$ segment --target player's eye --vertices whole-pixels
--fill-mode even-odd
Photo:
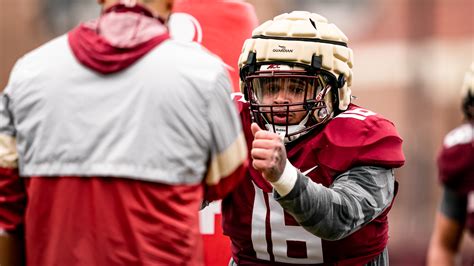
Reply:
[[[294,94],[295,95],[299,95],[304,93],[304,91],[305,91],[303,87],[291,87],[290,89],[290,93]]]

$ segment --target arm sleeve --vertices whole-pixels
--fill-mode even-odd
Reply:
[[[12,116],[9,107],[9,99],[6,93],[2,93],[0,96],[0,231],[7,232],[5,233],[16,231],[23,220],[23,214],[26,203],[26,193],[22,181],[19,176],[17,164],[18,159],[16,147],[15,132]]]
[[[379,167],[363,166],[354,168],[338,176],[329,188],[314,182],[299,172],[296,182],[291,192],[282,198],[276,191],[273,195],[283,208],[293,216],[300,225],[313,234],[327,240],[338,240],[344,238],[353,233],[374,219],[390,206],[394,196],[395,182],[393,170]]]
[[[223,72],[217,79],[215,83],[215,88],[211,91],[208,101],[208,122],[212,136],[210,140],[210,161],[208,171],[205,180],[206,185],[205,200],[210,201],[223,198],[227,194],[234,188],[243,176],[246,170],[247,162],[247,147],[240,120],[236,107],[231,98],[230,83],[227,75]]]
[[[467,211],[467,195],[460,195],[456,193],[452,190],[444,186],[443,194],[441,202],[439,209],[445,216],[455,220],[462,224],[465,222]]]

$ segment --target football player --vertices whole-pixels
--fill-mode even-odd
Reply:
[[[461,125],[454,129],[445,136],[443,146],[438,156],[438,173],[439,179],[443,187],[443,194],[440,206],[437,212],[433,231],[428,252],[428,265],[455,265],[457,255],[459,254],[464,229],[468,229],[472,236],[474,233],[474,64],[473,62],[465,76],[461,91],[462,99],[462,110],[466,121]],[[470,264],[474,263],[474,258],[472,256]]]
[[[320,15],[302,11],[296,11],[280,15],[256,28],[251,39],[245,41],[239,61],[242,94],[235,97],[238,104],[251,158],[247,178],[223,200],[223,232],[231,238],[233,258],[230,264],[239,265],[289,265],[293,264],[388,265],[388,222],[387,217],[397,191],[394,169],[402,166],[405,160],[402,150],[402,141],[392,122],[374,112],[351,103],[351,92],[353,55],[343,32]]]

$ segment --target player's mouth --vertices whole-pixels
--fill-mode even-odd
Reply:
[[[276,124],[286,124],[288,119],[288,121],[289,121],[291,117],[291,114],[289,114],[286,112],[274,112],[273,115],[273,122]]]

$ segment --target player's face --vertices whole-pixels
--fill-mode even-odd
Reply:
[[[313,84],[308,84],[308,79],[292,78],[262,78],[256,91],[257,97],[261,105],[273,105],[273,107],[262,107],[262,111],[266,112],[272,112],[267,113],[267,119],[277,125],[292,124],[297,124],[306,117],[307,112],[301,104],[307,99],[314,98],[314,88]],[[298,103],[298,105],[290,105]],[[271,114],[273,114],[273,120]]]

